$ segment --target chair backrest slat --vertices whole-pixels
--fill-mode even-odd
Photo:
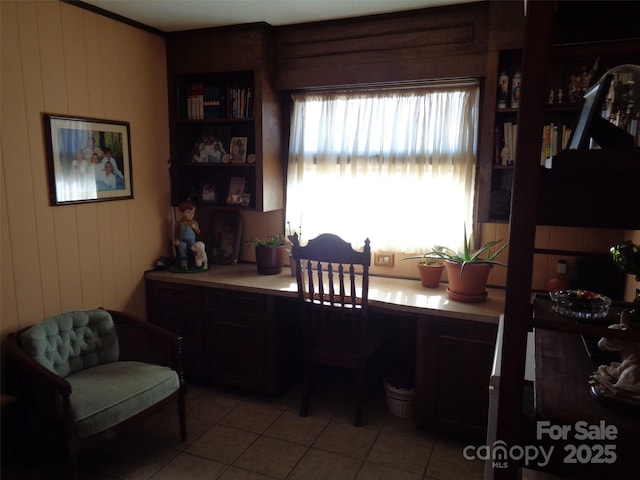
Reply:
[[[296,277],[300,299],[323,305],[328,305],[346,307],[353,309],[367,308],[368,302],[368,279],[370,260],[370,250],[369,239],[365,240],[363,251],[358,251],[352,248],[350,244],[333,234],[323,234],[308,242],[306,246],[301,246],[296,235],[290,237],[292,242],[292,254],[296,267]]]

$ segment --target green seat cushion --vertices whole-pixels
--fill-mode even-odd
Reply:
[[[66,379],[72,387],[70,402],[75,436],[79,438],[85,438],[105,430],[131,417],[168,396],[179,388],[179,378],[175,371],[167,367],[137,362],[128,362],[109,363],[86,369],[70,375]]]
[[[20,334],[20,343],[23,350],[46,368],[62,377],[66,377],[85,368],[94,367],[101,364],[117,361],[119,356],[119,348],[117,335],[111,314],[104,310],[97,309],[72,311],[49,317],[39,322]]]

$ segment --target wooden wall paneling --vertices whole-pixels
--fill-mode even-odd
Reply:
[[[169,75],[177,75],[206,72],[217,72],[251,70],[262,66],[266,60],[263,55],[263,45],[271,29],[267,23],[254,23],[230,28],[223,27],[193,30],[168,34],[167,49],[167,62]]]
[[[58,286],[62,311],[79,308],[82,303],[82,281],[80,263],[80,258],[78,254],[78,240],[77,223],[75,207],[59,207],[54,209],[54,212],[56,255],[58,261],[59,275]]]
[[[0,273],[2,281],[2,287],[0,291],[0,313],[3,325],[7,325],[7,328],[17,328],[19,324],[19,316],[14,273],[12,241],[10,227],[7,185],[5,170],[6,164],[5,155],[16,153],[7,151],[4,147],[0,151],[0,229]],[[15,4],[2,9],[2,25],[0,45],[2,49],[1,54],[3,59],[11,68],[1,68],[0,73],[0,81],[4,90],[16,86],[17,81],[17,73],[18,52],[7,52],[4,47],[8,44],[18,40],[17,16]],[[12,105],[4,100],[0,103],[1,115],[5,119],[5,113],[11,112],[7,109]],[[3,134],[8,135],[8,131],[4,129]]]
[[[38,257],[32,254],[38,250],[34,200],[31,185],[31,165],[28,148],[29,144],[28,123],[25,108],[26,91],[22,80],[21,53],[18,49],[4,49],[6,44],[17,45],[19,40],[18,20],[20,13],[17,9],[9,12],[17,20],[8,29],[2,28],[2,51],[3,63],[8,66],[2,69],[2,82],[3,92],[12,92],[2,98],[2,117],[12,121],[3,122],[3,168],[5,177],[4,190],[6,198],[9,226],[8,241],[12,248],[10,254],[14,268],[13,277],[15,284],[16,303],[18,307],[18,315],[25,316],[37,314],[43,310],[40,301],[33,301],[34,289],[40,299],[40,284],[33,281],[33,274],[39,272]],[[5,143],[6,138],[14,139],[9,145]],[[18,244],[28,248],[17,248]]]
[[[100,70],[99,65],[93,65],[88,62],[87,45],[86,39],[91,38],[92,34],[84,21],[83,10],[76,8],[62,8],[60,13],[62,22],[62,35],[64,55],[64,62],[57,66],[62,70],[67,88],[67,112],[72,116],[92,116],[89,106],[89,83],[96,84],[96,79],[100,79]]]
[[[490,204],[489,206],[492,178],[494,133],[495,125],[495,117],[496,93],[498,82],[499,52],[491,49],[487,54],[486,69],[484,77],[482,101],[478,136],[479,140],[475,193],[476,197],[476,213],[475,217],[479,223],[487,222],[489,218]]]
[[[125,29],[122,24],[115,23],[111,20],[104,17],[99,17],[99,22],[97,27],[100,40],[98,50],[93,52],[95,61],[103,66],[104,76],[104,80],[101,86],[101,93],[104,103],[102,111],[105,118],[110,119],[121,119],[124,106],[122,91],[123,85],[127,80],[128,72],[123,68],[121,56],[114,53],[114,45],[118,51],[127,48],[120,37],[121,30]],[[147,87],[153,88],[153,84]],[[163,79],[157,79],[158,82]],[[107,41],[111,38],[111,42]]]
[[[64,55],[61,12],[62,3],[54,2],[37,2],[37,25],[31,25],[30,33],[34,34],[33,29],[37,27],[37,35],[39,39],[39,51],[35,52],[41,61],[42,75],[40,79],[44,100],[44,112],[57,114],[67,112],[68,105],[67,100],[67,88],[66,77],[61,66],[65,65],[64,60]]]
[[[256,98],[262,98],[261,105],[254,108],[254,114],[256,118],[256,124],[262,127],[255,129],[255,145],[262,145],[262,158],[256,164],[258,178],[263,178],[262,182],[256,182],[257,194],[262,199],[263,211],[269,211],[281,208],[284,204],[284,189],[264,188],[265,185],[276,184],[286,185],[284,180],[285,176],[284,170],[286,150],[282,145],[283,140],[281,103],[277,93],[271,87],[271,75],[267,69],[255,70],[255,77]]]
[[[123,108],[122,119],[131,123],[131,147],[132,173],[135,202],[123,202],[120,228],[126,227],[128,232],[127,261],[129,272],[126,277],[131,298],[118,298],[119,304],[142,317],[145,311],[144,298],[141,294],[131,297],[131,292],[141,286],[142,273],[152,266],[152,259],[142,253],[146,251],[165,253],[168,249],[167,239],[162,234],[159,222],[165,217],[158,204],[164,200],[169,205],[169,193],[167,165],[169,146],[167,137],[157,135],[166,125],[157,124],[159,119],[163,119],[167,108],[166,64],[163,56],[154,54],[148,35],[144,32],[121,25],[119,35],[125,45],[132,44],[141,46],[120,53]],[[146,90],[149,95],[140,95]]]
[[[166,164],[168,156],[165,48],[163,38],[60,2],[1,2],[2,14],[2,89],[12,94],[3,96],[2,109],[3,137],[2,193],[3,215],[1,250],[2,260],[2,333],[27,325],[47,315],[74,308],[113,307],[144,315],[144,292],[141,286],[142,273],[169,243],[161,223],[167,219],[163,201],[169,197]],[[130,121],[132,128],[132,153],[134,164],[134,200],[51,207],[45,147],[43,112]],[[136,180],[136,165],[142,175]],[[139,242],[147,234],[150,241]],[[148,235],[156,229],[159,235]]]
[[[99,118],[110,118],[105,113],[104,86],[114,81],[109,61],[104,63],[101,58],[101,45],[111,45],[113,48],[113,40],[106,32],[113,33],[113,26],[106,25],[102,26],[100,16],[90,14],[89,11],[81,10],[83,15],[84,33],[84,52],[87,65],[87,74],[88,89],[87,93],[88,109],[90,115]],[[105,32],[100,32],[103,27]]]
[[[126,303],[130,301],[131,289],[132,268],[130,260],[131,256],[131,235],[130,222],[133,221],[129,216],[128,207],[125,202],[110,202],[111,212],[111,229],[109,237],[105,239],[113,244],[114,255],[113,263],[115,282],[115,308],[125,310]],[[142,240],[146,237],[139,237],[138,241]]]
[[[431,8],[416,12],[333,21],[279,28],[276,32],[275,57],[275,84],[277,89],[290,89],[337,85],[346,85],[390,81],[400,81],[467,76],[483,76],[485,67],[484,58],[486,47],[488,16],[485,2],[462,7]]]
[[[98,224],[101,220],[97,214],[96,204],[87,204],[75,207],[77,222],[78,250],[77,254],[81,260],[79,264],[80,280],[80,286],[82,293],[82,301],[77,305],[92,305],[96,307],[103,305],[102,296],[102,289],[98,287],[100,283],[96,280],[102,278],[101,262],[99,256],[99,244]]]
[[[113,233],[112,222],[113,209],[110,202],[104,202],[96,205],[96,214],[98,219],[97,226],[97,234],[98,238],[97,243],[94,247],[94,254],[98,256],[100,263],[100,267],[101,281],[99,285],[102,303],[95,306],[113,307],[114,308],[118,307],[116,300],[116,286],[118,282],[115,265],[116,259],[116,249],[112,237]],[[98,284],[93,287],[98,289]]]
[[[13,260],[10,254],[11,248],[10,240],[8,212],[4,184],[4,171],[0,167],[0,185],[2,185],[2,199],[0,202],[0,241],[4,247],[0,252],[0,274],[2,281],[2,287],[0,290],[0,316],[3,326],[8,329],[15,329],[19,328],[18,306],[17,302],[15,281],[13,273],[14,271]],[[3,353],[7,349],[1,349]]]
[[[26,122],[27,143],[23,146],[19,159],[30,164],[31,192],[33,198],[37,237],[38,279],[31,278],[32,285],[38,285],[38,289],[32,291],[32,299],[36,291],[42,296],[42,307],[45,312],[58,309],[60,304],[59,296],[57,291],[58,277],[53,230],[53,218],[51,212],[40,208],[41,205],[49,205],[49,189],[48,178],[45,166],[45,152],[42,133],[43,125],[41,113],[44,105],[41,64],[39,54],[40,45],[38,36],[24,26],[37,22],[37,10],[34,2],[18,3],[18,20],[21,72],[24,91],[24,107]],[[12,109],[11,116],[16,111]]]
[[[489,3],[489,32],[488,37],[489,49],[498,50],[520,49],[523,45],[523,34],[525,26],[524,8],[526,3],[522,0],[491,0]]]

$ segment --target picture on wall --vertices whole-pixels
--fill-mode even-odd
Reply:
[[[133,198],[132,171],[130,145],[130,128],[127,122],[76,117],[67,117],[44,114],[51,204],[58,205]]]

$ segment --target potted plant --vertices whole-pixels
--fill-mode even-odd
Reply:
[[[279,235],[272,235],[263,240],[259,239],[253,239],[247,242],[255,248],[256,262],[258,273],[268,275],[278,274],[281,273],[284,260],[284,246],[285,244],[283,236]]]
[[[417,265],[419,272],[422,286],[429,288],[435,288],[439,286],[440,280],[445,267],[443,259],[429,257],[427,253],[422,255],[414,256],[404,258],[401,260],[418,259],[420,260]]]
[[[472,239],[467,234],[465,225],[462,251],[458,251],[445,247],[438,247],[420,257],[443,260],[446,269],[449,282],[449,286],[447,290],[450,299],[463,302],[480,302],[485,300],[487,295],[486,284],[488,276],[494,265],[508,266],[496,260],[497,256],[508,246],[507,242],[492,253],[492,248],[503,240],[497,240],[486,243],[476,250],[472,250]]]

